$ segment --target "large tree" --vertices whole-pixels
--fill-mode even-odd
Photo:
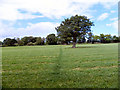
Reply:
[[[73,16],[69,18],[68,18],[61,22],[63,23],[59,24],[61,25],[55,28],[58,34],[58,36],[63,37],[61,38],[71,37],[73,42],[73,46],[71,47],[75,48],[76,46],[76,42],[78,37],[84,35],[85,35],[89,32],[91,31],[91,26],[95,25],[93,24],[94,23],[89,20],[91,19],[89,19],[85,16],[80,16],[77,15]]]
[[[64,38],[66,37],[63,38],[58,36],[57,39],[57,43],[60,44],[67,44],[67,45],[71,43],[69,42],[73,39],[70,37],[68,37]]]

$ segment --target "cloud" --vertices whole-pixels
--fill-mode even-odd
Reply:
[[[113,22],[105,25],[107,26],[112,27],[117,31],[118,31],[118,17],[114,18],[112,18],[109,20]]]
[[[119,1],[117,0],[89,0],[91,1],[85,0],[56,0],[58,1],[54,0],[0,0],[0,19],[3,20],[10,20],[27,19],[31,19],[41,17],[56,18],[58,19],[62,17],[63,16],[70,16],[76,14],[82,14],[89,15],[91,17],[93,16],[89,13],[91,12],[90,7],[91,7],[96,4],[100,3],[101,4],[106,8],[109,8],[116,4]],[[18,11],[19,9],[22,10],[26,11],[28,13],[24,14],[26,13],[20,13],[22,12]],[[34,13],[39,13],[43,16],[33,15],[31,15]]]
[[[116,11],[115,10],[111,10],[110,13],[115,13]]]
[[[110,9],[112,9],[110,8],[117,4],[119,0],[100,0],[100,3],[105,7],[103,8]]]
[[[27,34],[32,35],[33,35],[40,36],[38,35],[42,36],[42,37],[47,35],[51,33],[55,33],[56,34],[55,26],[56,28],[59,24],[58,23],[46,22],[41,22],[39,23],[35,23],[37,24],[28,23],[30,24],[26,27],[26,31],[27,29],[29,33]]]
[[[100,15],[97,20],[100,21],[101,21],[107,18],[109,15],[108,13],[104,13]]]
[[[113,21],[112,23],[108,24],[106,24],[106,26],[113,27],[118,33],[118,20]]]
[[[1,3],[2,4],[0,8],[0,17],[1,17],[0,19],[7,20],[12,20],[25,19],[29,19],[36,18],[39,16],[33,15],[31,14],[34,13],[39,13],[44,17],[52,18],[56,18],[58,19],[62,17],[63,16],[67,16],[75,14],[80,13],[80,14],[87,13],[86,11],[89,11],[89,6],[90,8],[92,4],[91,3],[89,4],[84,2],[84,4],[79,5],[79,3],[73,3],[73,1],[67,0],[57,0],[59,1],[53,0],[6,0]],[[23,10],[27,12],[26,14],[19,12],[18,9]],[[86,5],[86,6],[84,5],[85,3]]]
[[[111,26],[113,24],[106,24],[106,26]]]
[[[33,15],[30,13],[20,13],[17,8],[16,10],[14,7],[7,6],[5,5],[4,7],[0,7],[0,20],[2,20],[13,21],[23,19],[23,20],[28,19],[32,19],[40,17],[44,17],[42,16]]]
[[[114,21],[118,20],[117,16],[116,18],[111,18],[110,21]]]
[[[0,24],[0,33],[1,31],[0,36],[0,40],[2,40],[8,37],[12,38],[17,37],[32,36],[36,36],[45,37],[49,34],[54,33],[56,34],[55,26],[56,28],[59,24],[58,23],[44,22],[39,22],[41,23],[37,23],[35,24],[29,23],[27,27],[25,28],[13,28],[12,26],[4,25],[1,23]]]

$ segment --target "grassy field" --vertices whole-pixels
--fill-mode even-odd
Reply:
[[[78,48],[71,48],[71,45],[41,46],[31,46],[11,47],[3,47],[2,50],[2,76],[3,74],[2,79],[3,88],[117,88],[118,86],[118,44],[80,44],[82,45],[77,45]]]

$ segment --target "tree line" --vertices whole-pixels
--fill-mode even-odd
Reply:
[[[14,39],[8,38],[4,39],[3,41],[4,42],[0,41],[0,45],[4,47],[5,46],[26,46],[41,45],[64,45],[62,44],[66,45],[73,44],[72,40],[73,42],[73,39],[72,38],[68,38],[62,39],[64,38],[59,38],[59,36],[57,36],[54,34],[49,34],[46,38],[36,37],[30,36],[26,36],[20,39],[21,38],[12,38]],[[92,33],[88,33],[88,35],[80,37],[76,40],[76,43],[93,43],[91,44],[98,43],[116,43],[120,42],[120,35],[118,38],[116,35],[112,36],[109,34],[104,35],[106,34],[94,35]]]
[[[2,41],[4,42],[0,42],[2,45],[3,46],[16,46],[33,45],[51,45],[68,44],[73,44],[72,48],[75,48],[76,47],[76,43],[94,43],[92,44],[97,43],[115,43],[120,42],[120,37],[114,36],[109,35],[111,34],[107,34],[93,35],[93,33],[91,31],[91,26],[94,26],[94,23],[89,20],[91,19],[89,19],[85,16],[80,16],[76,15],[74,16],[70,16],[72,17],[68,18],[61,22],[61,24],[57,27],[55,27],[55,28],[57,32],[57,36],[54,35],[56,34],[49,34],[46,38],[36,37],[31,36],[27,37],[27,36],[20,39],[20,38],[15,39],[7,38]]]

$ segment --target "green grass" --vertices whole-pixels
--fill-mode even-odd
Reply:
[[[71,48],[71,45],[66,45],[46,46],[31,46],[11,47],[3,47],[2,50],[2,84],[3,88],[118,88],[118,44],[80,44],[82,45],[77,45],[78,48]]]

